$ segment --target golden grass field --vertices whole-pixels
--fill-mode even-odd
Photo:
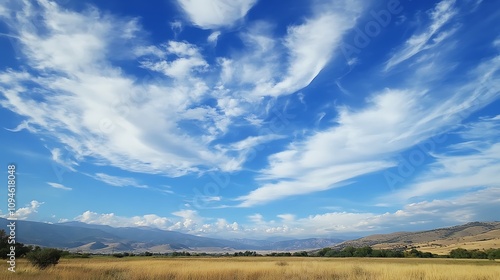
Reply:
[[[75,280],[86,279],[90,280],[109,279],[141,279],[145,280],[162,279],[188,279],[192,280],[205,279],[288,279],[344,279],[348,280],[369,279],[379,279],[408,280],[412,279],[473,280],[495,280],[500,279],[500,261],[478,260],[430,259],[410,259],[336,258],[271,257],[262,257],[176,258],[132,257],[119,259],[110,257],[95,257],[88,259],[62,259],[58,265],[42,271],[33,268],[24,260],[18,260],[15,273],[9,272],[5,262],[0,273],[0,279],[62,279]]]

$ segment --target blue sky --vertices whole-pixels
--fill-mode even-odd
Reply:
[[[9,162],[17,165],[18,218],[47,222],[78,221],[116,226],[148,226],[200,235],[230,238],[305,237],[328,237],[431,228],[468,222],[499,220],[500,206],[500,6],[496,0],[388,1],[288,1],[227,0],[97,1],[7,1],[0,3],[0,152],[6,175]],[[4,216],[7,210],[6,202],[0,208]],[[6,187],[0,193],[7,198]]]

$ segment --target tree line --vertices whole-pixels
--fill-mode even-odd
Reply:
[[[337,257],[341,258],[352,257],[394,258],[460,258],[483,259],[500,259],[500,249],[489,249],[485,251],[475,250],[468,250],[460,248],[452,250],[448,255],[439,255],[428,252],[419,251],[415,247],[409,250],[401,249],[374,249],[369,246],[357,247],[349,246],[342,249],[335,249],[327,247],[314,252],[301,251],[291,252],[273,252],[265,254],[261,254],[255,251],[242,251],[231,253],[192,253],[184,251],[180,252],[160,253],[156,253],[146,252],[137,254],[129,253],[116,253],[112,255],[119,258],[127,256],[152,256],[150,255],[169,257],[177,257],[182,256],[186,257],[193,256],[199,256],[228,257],[232,256],[236,257],[243,256],[249,257],[256,256],[285,257]]]
[[[500,259],[500,249],[493,249],[483,250],[483,251],[475,249],[473,250],[469,250],[461,248],[450,250],[449,257],[453,258],[472,259],[489,259],[491,260]]]

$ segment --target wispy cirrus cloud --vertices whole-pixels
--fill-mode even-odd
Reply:
[[[248,155],[246,151],[236,152],[234,148],[255,136],[245,135],[231,143],[213,143],[223,137],[233,124],[256,126],[268,113],[267,101],[255,96],[271,97],[291,93],[307,85],[327,63],[343,32],[352,27],[361,9],[361,5],[344,2],[334,3],[330,12],[319,11],[302,24],[291,26],[281,42],[270,33],[261,33],[269,27],[264,25],[242,35],[248,46],[242,53],[219,58],[210,66],[204,57],[203,49],[187,42],[171,40],[157,46],[148,45],[142,37],[142,28],[136,18],[119,18],[92,7],[79,13],[59,7],[56,3],[41,0],[21,3],[22,8],[11,3],[2,7],[10,10],[3,18],[11,28],[26,67],[23,71],[9,69],[0,73],[0,91],[4,94],[0,104],[25,118],[24,128],[57,141],[51,147],[54,161],[61,163],[60,150],[69,151],[63,163],[73,169],[82,161],[90,161],[99,165],[111,165],[128,171],[167,175],[173,177],[213,169],[229,172],[241,169]],[[122,60],[133,60],[135,67],[150,70],[148,78],[138,75],[117,65]],[[267,91],[259,86],[269,84],[273,90]],[[331,34],[330,24],[336,25],[335,33]],[[261,140],[245,143],[259,145]],[[254,97],[241,93],[256,92]],[[269,77],[278,81],[274,84]],[[240,70],[242,74],[232,75]],[[216,103],[207,102],[216,99]]]
[[[442,30],[445,25],[450,22],[453,17],[457,14],[457,8],[455,8],[455,0],[443,0],[437,4],[433,9],[427,12],[430,19],[429,25],[420,33],[412,35],[398,51],[387,61],[385,69],[386,71],[409,59],[424,50],[432,48],[437,45],[455,32],[457,29]]]
[[[221,170],[230,159],[207,148],[205,139],[218,132],[211,129],[206,137],[202,129],[197,132],[179,131],[179,123],[188,112],[198,109],[203,117],[201,121],[191,120],[196,124],[214,127],[213,122],[224,122],[222,114],[199,103],[207,90],[205,82],[196,78],[184,79],[185,82],[172,82],[167,79],[155,78],[146,80],[126,74],[114,64],[114,56],[104,54],[127,52],[122,46],[132,50],[143,49],[148,46],[137,45],[131,37],[138,34],[140,27],[135,19],[127,20],[119,19],[92,9],[79,13],[59,8],[55,3],[44,1],[31,3],[26,2],[23,10],[13,10],[5,20],[15,33],[29,71],[6,70],[0,74],[0,88],[4,98],[0,101],[3,106],[26,118],[26,124],[40,134],[55,138],[63,146],[52,149],[54,160],[59,162],[58,151],[66,149],[77,162],[86,159],[93,159],[100,164],[108,164],[132,171],[151,173],[164,173],[175,176],[197,171],[199,166],[205,165],[210,168],[220,165]],[[155,54],[170,53],[177,55],[178,59],[162,64],[149,64],[160,72],[178,78],[189,73],[192,68],[203,64],[201,57],[191,45],[181,42],[170,42],[164,52],[158,50]],[[83,22],[92,22],[91,28]],[[135,59],[135,53],[128,53]]]
[[[64,185],[58,183],[48,182],[47,183],[47,184],[54,188],[58,189],[67,190],[72,190],[72,188],[64,186]]]
[[[334,50],[338,48],[343,35],[355,26],[356,20],[363,13],[363,4],[358,1],[338,1],[312,7],[313,16],[307,18],[300,24],[289,26],[286,34],[282,39],[276,38],[274,27],[271,23],[263,22],[254,23],[242,35],[243,41],[249,50],[236,57],[223,61],[224,84],[236,83],[241,88],[252,93],[247,99],[252,99],[264,96],[271,96],[275,97],[291,94],[307,86],[321,71],[334,55]],[[236,77],[231,73],[239,73]]]
[[[323,131],[315,132],[301,140],[292,142],[286,149],[268,157],[268,167],[261,170],[261,186],[247,194],[236,198],[240,207],[250,207],[290,196],[321,191],[349,184],[349,179],[385,169],[396,165],[392,158],[396,153],[409,148],[428,138],[448,131],[472,112],[498,98],[499,87],[495,81],[500,78],[500,57],[494,57],[489,60],[481,63],[467,75],[469,79],[454,85],[447,85],[448,89],[453,88],[445,102],[438,102],[433,93],[441,91],[441,86],[430,84],[428,89],[417,85],[413,90],[401,90],[389,89],[373,94],[363,109],[353,110],[346,107],[338,108],[339,114],[335,124]],[[411,80],[407,86],[414,85],[416,81]],[[419,67],[427,67],[427,63],[422,63]],[[435,63],[430,58],[428,63]]]
[[[435,161],[427,167],[427,172],[417,178],[413,183],[406,187],[388,195],[387,200],[392,201],[396,200],[401,201],[413,200],[418,198],[431,196],[444,193],[456,191],[466,191],[475,188],[500,188],[500,176],[498,172],[500,169],[500,146],[499,142],[500,136],[500,116],[488,118],[483,118],[476,122],[470,123],[465,126],[464,130],[458,132],[458,134],[464,141],[451,145],[448,149],[447,153],[433,155]]]
[[[101,181],[109,185],[119,187],[124,187],[128,186],[140,188],[148,188],[148,186],[138,183],[136,179],[127,177],[122,177],[109,175],[104,173],[97,173],[94,175],[90,177],[92,177],[97,180]]]

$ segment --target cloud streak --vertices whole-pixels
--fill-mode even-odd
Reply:
[[[0,73],[0,90],[4,96],[0,105],[24,117],[26,121],[18,129],[29,129],[41,136],[57,140],[58,144],[51,145],[53,160],[75,171],[79,162],[90,161],[97,165],[109,165],[133,172],[159,174],[175,177],[216,169],[225,172],[239,171],[249,155],[244,151],[236,154],[234,148],[242,144],[244,139],[257,139],[261,136],[245,135],[231,143],[215,143],[224,137],[230,127],[243,125],[256,126],[260,121],[254,117],[264,118],[268,115],[267,99],[260,99],[264,95],[269,98],[291,93],[308,85],[329,60],[343,33],[353,26],[361,6],[342,2],[333,4],[331,12],[318,12],[302,24],[290,26],[279,48],[270,33],[261,33],[269,29],[265,24],[242,35],[250,47],[246,54],[217,58],[215,64],[209,64],[203,54],[203,49],[187,42],[171,40],[157,46],[143,44],[142,28],[136,18],[123,19],[90,8],[80,13],[61,8],[55,3],[42,0],[34,3],[23,2],[24,9],[14,9],[4,15],[5,20],[15,33],[27,68],[23,71],[7,70]],[[116,64],[128,58],[136,61],[136,69],[147,69],[149,73],[148,77],[135,76]],[[232,4],[220,3],[230,13],[248,10],[254,2],[244,1]],[[60,156],[62,150],[68,150],[68,157],[63,160]],[[223,14],[220,24],[232,21]],[[262,73],[273,79],[262,80],[263,76],[249,73]],[[329,31],[332,24],[336,26],[334,35]],[[238,79],[232,73],[243,72]],[[284,63],[280,60],[285,56],[290,57]],[[213,98],[217,100],[216,104],[209,103]],[[271,82],[281,76],[281,81]],[[271,51],[276,54],[262,55]],[[246,91],[254,94],[241,95]],[[278,70],[284,65],[284,72]],[[183,4],[193,5],[194,1]]]
[[[407,187],[389,195],[387,201],[405,201],[421,197],[431,197],[436,194],[445,193],[452,191],[465,191],[475,188],[500,188],[500,176],[497,174],[500,169],[500,145],[498,141],[500,137],[499,131],[500,123],[500,118],[497,116],[490,118],[484,118],[476,122],[467,125],[465,130],[458,132],[462,139],[467,141],[461,142],[454,144],[448,148],[448,153],[444,154],[434,154],[435,162],[429,165],[426,173],[417,178],[415,182]]]
[[[456,0],[443,0],[436,5],[433,9],[427,12],[430,19],[430,23],[422,33],[412,35],[398,51],[387,61],[385,69],[387,71],[401,63],[411,58],[421,52],[439,45],[439,43],[454,33],[455,30],[445,31],[441,31],[444,26],[451,21],[453,17],[457,14],[457,10],[454,6]]]
[[[454,85],[452,92],[443,104],[432,97],[433,93],[441,91],[441,87],[429,88],[415,88],[411,90],[387,89],[372,96],[363,109],[353,110],[346,107],[338,107],[339,115],[334,125],[323,131],[313,133],[302,140],[293,142],[284,150],[268,157],[268,167],[261,170],[260,179],[265,182],[261,186],[247,194],[236,198],[240,207],[250,207],[294,195],[305,194],[330,189],[348,184],[348,180],[356,177],[385,169],[397,165],[391,158],[398,152],[405,150],[431,137],[448,131],[471,113],[498,98],[499,87],[494,81],[499,78],[500,57],[494,57],[477,66],[469,75],[468,80],[461,84]],[[421,67],[427,67],[424,62]]]
[[[72,190],[72,188],[64,186],[64,185],[58,183],[48,182],[47,183],[47,184],[54,188],[58,189],[67,190]]]
[[[97,180],[101,181],[109,185],[119,187],[124,187],[129,186],[139,188],[148,188],[148,186],[140,184],[134,178],[124,177],[114,176],[103,173],[97,173],[93,176],[90,176]]]

